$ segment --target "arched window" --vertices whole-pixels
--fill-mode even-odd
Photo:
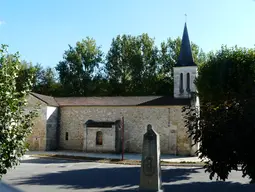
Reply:
[[[180,93],[183,93],[184,89],[183,91],[183,73],[181,73],[180,76]]]
[[[102,145],[103,143],[103,133],[101,131],[97,131],[99,132],[96,132],[96,145]]]
[[[187,87],[186,88],[187,92],[190,92],[190,73],[187,73]]]

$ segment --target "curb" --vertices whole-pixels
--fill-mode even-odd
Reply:
[[[51,155],[39,154],[35,154],[33,155],[26,155],[27,160],[28,159],[32,157],[33,158],[43,158],[60,159],[69,160],[84,161],[100,163],[112,164],[131,165],[141,165],[140,160],[132,160],[124,159],[124,161],[122,161],[118,159],[114,159],[95,157],[88,157],[78,156],[60,155]],[[165,166],[184,167],[198,167],[203,168],[204,164],[200,162],[196,163],[192,162],[169,162],[162,160],[161,161],[161,166]],[[107,162],[102,162],[105,161]]]

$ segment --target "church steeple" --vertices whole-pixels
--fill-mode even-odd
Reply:
[[[196,87],[194,83],[194,81],[197,75],[198,75],[197,66],[194,61],[193,59],[192,52],[189,39],[187,27],[186,23],[185,23],[182,40],[181,45],[180,54],[177,62],[173,69],[174,81],[174,97],[177,98],[191,98],[192,93],[196,92]]]
[[[186,21],[185,23],[184,29],[183,33],[181,46],[180,53],[176,66],[177,67],[192,66],[196,66],[195,62],[194,64],[191,48],[187,27]]]

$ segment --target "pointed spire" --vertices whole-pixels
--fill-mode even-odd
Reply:
[[[183,66],[196,66],[196,65],[193,60],[192,54],[191,47],[189,39],[189,37],[186,22],[185,23],[183,34],[181,46],[180,53],[176,66],[180,67]]]

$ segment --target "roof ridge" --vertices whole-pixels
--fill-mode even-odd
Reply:
[[[105,98],[109,97],[107,98],[116,97],[123,97],[121,98],[127,97],[131,97],[129,98],[134,97],[165,97],[162,95],[149,95],[147,96],[73,96],[59,97],[53,97],[56,98]]]
[[[59,104],[56,100],[55,97],[47,95],[45,95],[33,92],[31,92],[29,93],[38,99],[42,101],[48,105],[57,106],[59,106]],[[50,102],[46,99],[45,99],[41,97],[46,97],[54,100],[56,102],[54,103],[50,101]]]
[[[186,105],[188,100],[191,100],[189,99],[176,99],[171,96],[135,96],[127,97],[123,96],[125,97],[78,97],[80,98],[74,97],[66,97],[56,98],[57,103],[58,102],[59,106],[145,106],[170,105],[180,105],[182,104]]]

